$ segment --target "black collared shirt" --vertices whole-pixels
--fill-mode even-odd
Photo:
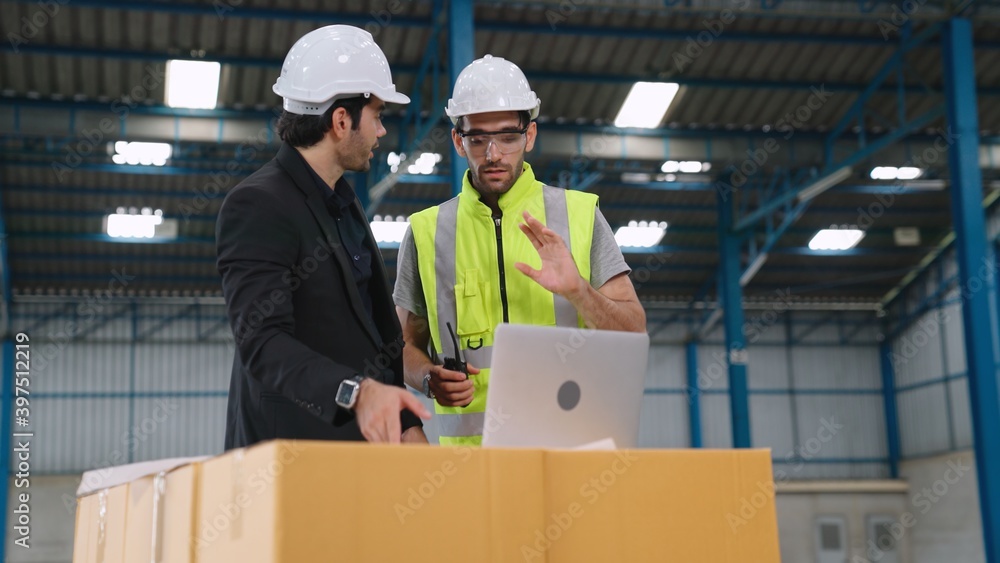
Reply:
[[[372,275],[372,254],[365,242],[367,230],[362,218],[353,210],[356,197],[353,187],[342,177],[338,180],[333,189],[306,163],[317,189],[321,193],[327,210],[337,227],[344,249],[348,256],[356,286],[372,326],[376,326],[374,321],[372,300],[369,285]],[[379,334],[377,329],[374,334]]]

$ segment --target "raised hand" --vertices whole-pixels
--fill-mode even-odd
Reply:
[[[518,270],[546,289],[556,294],[568,297],[585,289],[586,282],[582,277],[564,240],[557,234],[525,211],[523,215],[525,222],[518,226],[529,239],[541,258],[541,269],[537,270],[524,263],[519,262],[514,265]]]

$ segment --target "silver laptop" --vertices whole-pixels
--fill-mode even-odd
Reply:
[[[482,446],[574,448],[611,438],[619,449],[636,447],[649,345],[648,334],[569,328],[500,324],[495,333]]]

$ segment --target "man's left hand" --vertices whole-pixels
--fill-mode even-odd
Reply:
[[[561,237],[525,211],[523,215],[526,221],[518,226],[529,239],[541,258],[541,269],[537,270],[524,263],[519,262],[514,265],[518,270],[552,293],[567,297],[585,289],[586,281],[582,278],[567,246]]]
[[[421,426],[412,426],[402,433],[401,439],[401,443],[428,444],[429,442]]]

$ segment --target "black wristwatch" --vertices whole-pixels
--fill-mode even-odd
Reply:
[[[360,386],[364,376],[358,375],[343,381],[338,388],[335,399],[335,403],[342,408],[350,410],[354,408],[358,399],[360,392]]]

